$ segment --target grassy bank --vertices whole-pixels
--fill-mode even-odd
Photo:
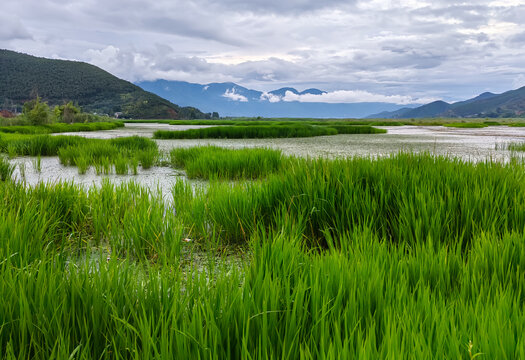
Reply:
[[[60,148],[57,154],[61,163],[66,166],[78,166],[79,173],[83,174],[93,165],[97,174],[105,174],[112,173],[113,167],[116,174],[126,174],[131,170],[133,174],[137,174],[139,165],[144,169],[149,169],[157,162],[159,155],[158,149],[156,143],[146,138],[135,136],[136,137],[118,138],[107,140],[89,141],[83,144],[78,144]]]
[[[215,146],[199,146],[201,147],[183,148],[179,148],[173,149],[170,153],[170,160],[173,167],[178,168],[184,168],[189,178],[215,179],[228,179],[232,180],[243,179],[254,179],[264,177],[283,169],[285,161],[281,151],[277,150],[256,148],[254,149],[239,149],[235,150],[223,148]]]
[[[71,184],[50,184],[29,188],[7,181],[0,181],[0,352],[7,358],[160,358],[213,358],[420,359],[524,358],[525,244],[524,165],[519,163],[501,164],[490,162],[475,164],[427,155],[401,154],[382,159],[312,160],[291,159],[285,168],[263,180],[239,185],[218,183],[205,190],[195,190],[180,181],[173,190],[173,206],[167,206],[159,195],[132,184],[117,186],[109,184],[86,190]],[[203,247],[227,241],[244,242],[252,261],[232,267],[227,264],[182,266],[184,255],[182,239],[189,236]],[[198,151],[179,156],[186,165]]]

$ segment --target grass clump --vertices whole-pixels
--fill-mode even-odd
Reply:
[[[463,128],[484,128],[489,126],[489,124],[485,123],[480,123],[469,122],[465,123],[449,123],[442,125],[446,127]]]
[[[106,174],[110,172],[110,168],[118,163],[118,172],[127,173],[124,169],[124,162],[126,162],[126,169],[132,165],[135,157],[140,161],[143,168],[147,169],[154,165],[158,158],[158,149],[156,143],[152,140],[137,136],[109,139],[91,139],[75,136],[66,136],[3,134],[0,138],[0,151],[8,152],[10,157],[27,155],[32,156],[51,156],[58,155],[61,163],[66,166],[78,166],[81,174],[85,173],[91,166],[95,166],[98,174],[103,170]]]
[[[86,167],[95,166],[97,175],[103,172],[107,174],[111,172],[111,167],[114,167],[117,174],[123,175],[128,173],[128,168],[132,167],[136,170],[133,164],[140,160],[143,169],[148,169],[154,164],[158,156],[158,150],[155,142],[146,138],[136,137],[129,137],[125,138],[117,138],[108,140],[90,139],[93,140],[81,144],[60,148],[58,155],[61,163],[66,166],[79,166],[79,173],[85,173]]]
[[[233,180],[242,179],[254,179],[264,177],[283,169],[284,159],[281,151],[277,150],[257,148],[253,149],[228,149],[215,146],[199,146],[201,147],[183,148],[179,148],[173,149],[170,153],[170,158],[172,166],[178,168],[185,168],[188,178],[219,179],[229,179]]]
[[[365,228],[371,229],[378,238],[385,238],[392,242],[411,244],[430,239],[448,244],[453,243],[467,244],[480,232],[493,232],[499,235],[509,232],[522,230],[525,226],[525,186],[523,180],[523,167],[518,164],[503,165],[490,162],[475,164],[428,155],[401,154],[387,158],[374,160],[361,158],[340,160],[310,159],[296,159],[287,163],[286,171],[271,175],[263,182],[245,183],[232,186],[228,184],[213,184],[204,196],[191,196],[181,208],[186,209],[192,214],[193,208],[206,210],[200,224],[194,227],[194,231],[200,231],[199,236],[206,238],[211,225],[225,242],[246,242],[261,223],[268,229],[277,225],[277,219],[284,216],[304,220],[303,235],[310,244],[326,246],[328,233],[337,238],[354,229]],[[180,192],[180,199],[184,199],[184,192]],[[213,207],[205,204],[214,203]]]
[[[304,137],[308,137],[330,135],[337,135],[337,130],[325,127],[297,124],[291,125],[279,125],[271,126],[267,125],[259,126],[227,126],[185,130],[186,131],[171,131],[159,130],[154,133],[154,138],[159,139],[192,139],[215,138],[281,138]]]
[[[0,156],[0,181],[6,181],[10,180],[15,169],[15,166],[9,162],[9,161],[5,156],[1,155]]]
[[[41,359],[58,358],[161,358],[314,358],[319,359],[468,358],[480,353],[488,359],[525,359],[525,350],[521,338],[525,325],[523,302],[525,255],[524,164],[466,163],[459,160],[426,155],[400,154],[383,159],[309,160],[291,158],[285,167],[263,180],[233,185],[225,183],[212,185],[208,191],[194,189],[181,182],[174,187],[174,206],[166,205],[161,195],[131,183],[117,186],[106,181],[100,186],[87,189],[68,183],[44,184],[32,188],[12,182],[0,182],[0,352],[7,358]],[[251,261],[234,266],[226,262],[207,266],[196,262],[184,268],[181,238],[189,236],[203,246],[227,239],[247,242]],[[203,147],[178,154],[177,164],[188,164],[202,155],[219,149]]]

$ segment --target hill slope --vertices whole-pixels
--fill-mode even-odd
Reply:
[[[97,67],[83,62],[57,60],[41,58],[6,50],[0,50],[0,107],[16,107],[33,98],[39,96],[50,105],[60,105],[71,100],[81,106],[84,111],[111,114],[121,111],[124,117],[141,118],[203,118],[208,116],[197,109],[189,107],[185,108],[180,107],[154,94],[150,93],[131,83],[120,79]]]
[[[451,104],[442,101],[438,101],[418,107],[409,111],[395,112],[383,112],[378,114],[370,115],[369,118],[414,118],[437,117],[521,117],[525,116],[525,86],[519,89],[508,91],[502,94],[495,94],[487,92],[471,99]]]

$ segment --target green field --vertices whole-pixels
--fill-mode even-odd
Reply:
[[[187,182],[177,181],[169,203],[159,194],[131,183],[117,186],[109,183],[87,189],[66,182],[28,187],[10,180],[7,158],[0,159],[0,215],[0,352],[6,358],[34,359],[167,358],[254,358],[385,359],[398,358],[511,359],[524,358],[525,302],[525,165],[517,160],[506,164],[488,161],[476,164],[450,158],[402,153],[381,159],[355,158],[334,160],[289,158],[269,149],[226,150],[208,146],[171,152],[172,165],[199,172],[199,177],[215,179],[205,187],[194,188]],[[131,149],[142,140],[123,140]],[[252,179],[233,183],[220,179]],[[259,172],[253,162],[265,164]]]

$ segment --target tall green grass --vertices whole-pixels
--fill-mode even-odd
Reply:
[[[518,151],[520,152],[525,151],[525,143],[510,143],[505,146],[507,150],[514,151]]]
[[[6,181],[11,179],[15,168],[15,166],[9,162],[9,161],[5,156],[1,155],[0,156],[0,181]]]
[[[215,127],[177,131],[159,130],[154,132],[154,138],[159,139],[182,139],[217,138],[280,138],[307,137],[331,135],[337,135],[337,130],[331,128],[299,124],[291,125],[279,125],[271,126],[267,125],[257,126],[233,126]]]
[[[102,187],[86,189],[69,183],[45,184],[30,188],[15,182],[0,182],[0,353],[6,358],[40,359],[59,358],[211,358],[422,359],[468,359],[481,352],[480,359],[524,359],[525,302],[524,165],[517,162],[503,164],[488,162],[476,164],[423,154],[400,154],[382,159],[311,160],[291,159],[285,168],[263,180],[239,185],[215,184],[208,189],[194,189],[181,182],[175,185],[173,205],[167,205],[160,194],[130,183],[117,186],[104,180]],[[229,263],[183,265],[182,239],[188,236],[206,248],[206,242],[247,241],[248,262],[233,266]],[[189,152],[182,162],[188,162],[197,151]]]
[[[26,135],[12,134],[0,135],[0,151],[9,153],[11,157],[16,155],[45,156],[51,156],[58,155],[61,163],[67,166],[78,166],[81,174],[86,172],[92,166],[105,166],[106,161],[115,166],[116,173],[127,173],[127,168],[132,166],[137,160],[145,170],[156,164],[159,154],[156,143],[152,140],[137,136],[108,139],[91,139],[75,136]]]
[[[212,184],[205,195],[184,197],[188,192],[175,193],[175,197],[182,201],[181,210],[192,212],[193,207],[206,210],[201,223],[192,228],[205,238],[211,227],[227,242],[246,242],[261,223],[270,228],[275,225],[282,216],[305,219],[303,236],[313,244],[326,245],[326,238],[329,234],[337,238],[354,229],[365,228],[373,229],[375,235],[395,243],[415,243],[432,239],[446,244],[459,242],[465,245],[481,232],[493,232],[500,235],[511,231],[522,231],[525,226],[525,187],[523,165],[516,163],[506,165],[490,162],[474,164],[455,159],[436,157],[429,155],[399,154],[391,157],[374,160],[361,158],[338,160],[312,159],[297,159],[288,163],[286,171],[268,176],[264,181],[238,184],[233,186],[228,184]]]
[[[261,148],[247,149],[228,149],[215,146],[199,146],[201,147],[183,148],[175,148],[170,153],[170,158],[172,166],[176,168],[185,168],[188,178],[219,179],[254,179],[267,176],[283,169],[284,159],[281,151]]]

